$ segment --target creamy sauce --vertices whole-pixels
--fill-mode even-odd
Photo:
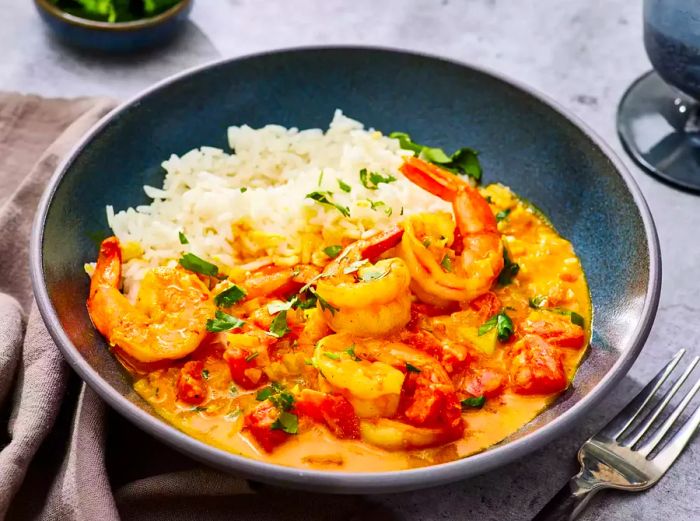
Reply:
[[[187,434],[226,451],[277,464],[295,467],[356,472],[397,470],[435,464],[469,456],[497,444],[527,424],[552,402],[557,395],[520,395],[508,390],[496,397],[487,399],[484,408],[467,410],[462,414],[466,424],[465,437],[446,445],[428,449],[390,452],[360,441],[336,439],[325,427],[313,424],[270,453],[261,450],[243,428],[243,410],[255,402],[255,391],[242,391],[232,384],[227,364],[221,358],[222,346],[212,344],[204,347],[210,394],[205,408],[191,406],[178,401],[176,385],[179,366],[159,368],[146,373],[134,371],[136,391],[153,406],[161,416]],[[585,319],[586,341],[590,338],[591,312],[589,293],[584,274],[571,244],[556,233],[538,213],[518,200],[511,192],[499,185],[492,185],[481,190],[490,199],[494,212],[511,208],[510,214],[500,222],[499,227],[513,261],[519,263],[520,269],[512,284],[494,290],[516,324],[524,320],[532,311],[527,300],[536,295],[545,295],[555,305],[576,312]],[[586,347],[578,349],[561,348],[565,370],[570,382],[586,352]],[[504,347],[498,347],[492,355],[479,354],[486,364],[507,366]],[[449,323],[445,320],[446,329],[451,335]]]

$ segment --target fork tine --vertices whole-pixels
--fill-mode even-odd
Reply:
[[[683,399],[665,421],[657,430],[652,437],[641,446],[638,450],[639,453],[647,457],[655,448],[670,429],[700,389],[700,377]]]
[[[634,431],[631,437],[623,441],[621,445],[629,447],[633,447],[649,430],[653,423],[663,411],[668,404],[689,376],[700,360],[700,356],[696,356],[680,377],[676,381],[671,388],[665,394],[661,402],[657,404]]]
[[[682,451],[689,442],[691,438],[700,425],[700,406],[698,406],[692,415],[668,442],[664,448],[652,459],[653,463],[660,467],[665,471],[671,466]]]
[[[669,376],[685,353],[685,349],[681,349],[666,365],[639,393],[633,400],[600,431],[614,440],[618,439],[632,424]]]

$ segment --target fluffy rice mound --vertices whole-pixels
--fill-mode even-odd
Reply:
[[[228,128],[228,139],[232,153],[210,147],[195,149],[179,157],[174,155],[161,164],[166,172],[162,187],[144,186],[145,194],[154,201],[150,204],[115,212],[111,206],[107,207],[108,224],[122,243],[125,261],[124,272],[126,291],[133,290],[148,268],[171,262],[187,250],[224,268],[271,256],[277,264],[326,263],[322,248],[334,244],[345,244],[401,221],[406,214],[449,209],[447,204],[408,181],[399,171],[403,156],[411,153],[400,149],[398,142],[347,117],[337,110],[326,133],[320,129],[300,130],[271,124],[256,130],[246,125]],[[371,189],[362,184],[361,169],[395,179]],[[342,209],[306,197],[313,192],[319,192]],[[181,245],[179,233],[185,234],[190,244]]]

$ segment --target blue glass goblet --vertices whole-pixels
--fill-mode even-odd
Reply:
[[[646,51],[654,69],[634,82],[623,96],[618,109],[617,126],[621,141],[634,160],[648,172],[664,181],[681,188],[700,193],[700,123],[698,103],[700,99],[700,0],[644,0],[644,42]]]

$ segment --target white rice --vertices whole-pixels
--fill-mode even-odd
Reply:
[[[183,252],[190,251],[203,258],[227,266],[233,266],[242,261],[232,246],[233,236],[232,224],[247,219],[254,230],[282,236],[282,240],[267,254],[291,257],[298,254],[302,246],[302,233],[316,226],[325,231],[334,230],[349,240],[401,221],[405,215],[422,211],[450,210],[447,204],[408,181],[399,171],[403,156],[411,153],[400,149],[398,142],[347,117],[337,110],[326,133],[319,129],[300,130],[271,124],[256,130],[246,125],[228,128],[228,140],[233,153],[210,147],[195,149],[180,157],[173,155],[161,164],[166,172],[162,187],[143,186],[152,203],[116,212],[111,206],[107,207],[108,224],[124,246],[136,243],[137,255],[125,262],[124,273],[126,291],[136,287],[147,269],[179,258]],[[397,178],[395,182],[379,184],[376,190],[367,189],[361,184],[359,173],[362,168]],[[331,191],[333,201],[350,209],[350,217],[345,217],[335,208],[304,198],[312,191]],[[189,241],[188,245],[180,244],[178,232],[183,232]],[[339,180],[351,187],[350,193],[339,189]],[[369,201],[376,203],[373,210]]]

